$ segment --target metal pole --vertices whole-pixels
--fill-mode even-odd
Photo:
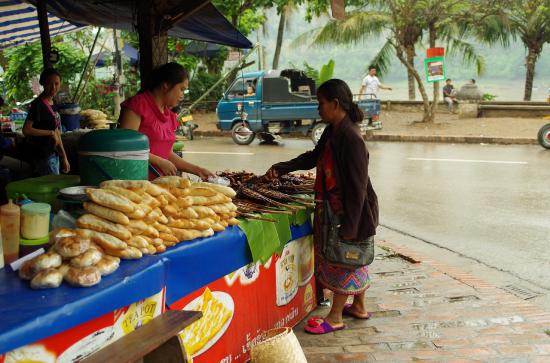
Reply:
[[[100,27],[97,32],[92,45],[89,55],[83,68],[81,76],[79,80],[79,82],[73,96],[72,103],[75,103],[82,83],[83,79],[94,50],[97,41],[100,34],[102,28]]]
[[[38,0],[36,4],[37,8],[37,15],[39,23],[40,35],[43,60],[44,69],[51,67],[50,57],[51,45],[51,41],[50,37],[49,28],[47,8],[47,4],[46,0]]]

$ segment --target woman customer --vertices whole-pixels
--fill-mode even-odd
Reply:
[[[292,160],[273,165],[266,174],[269,179],[296,170],[305,170],[317,167],[315,190],[317,204],[315,210],[314,228],[315,246],[315,275],[319,284],[333,292],[333,302],[329,314],[324,318],[314,317],[308,321],[305,330],[313,334],[324,334],[345,328],[342,315],[347,315],[360,319],[368,319],[369,315],[364,303],[365,293],[370,285],[368,266],[352,269],[332,264],[322,258],[319,247],[321,230],[320,219],[323,215],[323,200],[328,200],[333,211],[340,217],[341,224],[339,230],[340,238],[351,241],[366,240],[374,237],[378,221],[378,202],[368,174],[369,155],[358,125],[363,119],[363,114],[356,103],[352,102],[352,94],[347,84],[340,79],[331,79],[320,86],[317,92],[319,115],[328,125],[315,149],[305,153]],[[353,304],[345,304],[349,296],[353,296]]]
[[[120,127],[139,131],[149,137],[150,149],[149,163],[164,175],[176,175],[177,170],[197,175],[202,179],[214,176],[212,172],[198,166],[185,161],[173,152],[172,148],[175,141],[175,132],[178,126],[177,115],[170,110],[182,100],[185,91],[188,87],[188,74],[182,66],[176,63],[167,63],[153,70],[150,84],[141,92],[125,101],[121,105],[122,111],[119,119]]]
[[[61,137],[61,124],[59,114],[55,111],[54,98],[57,94],[60,88],[61,80],[60,74],[53,68],[47,68],[41,73],[39,82],[43,87],[43,91],[30,105],[29,111],[23,129],[23,133],[29,143],[34,158],[33,163],[36,173],[41,176],[53,174],[57,176],[60,172],[60,163],[62,172],[67,174],[70,170],[70,166],[63,145]]]

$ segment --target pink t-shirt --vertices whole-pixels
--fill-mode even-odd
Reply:
[[[172,152],[172,148],[175,141],[175,131],[178,126],[177,115],[169,109],[165,108],[164,112],[161,112],[155,102],[151,93],[146,91],[134,96],[124,101],[121,105],[122,108],[126,108],[141,116],[141,122],[138,131],[146,135],[149,139],[151,153],[167,160]]]

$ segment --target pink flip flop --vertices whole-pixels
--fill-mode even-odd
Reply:
[[[322,318],[314,316],[307,321],[307,325],[303,329],[308,333],[318,335],[325,334],[333,332],[344,329],[345,325],[336,328],[332,326],[328,323]]]
[[[365,320],[370,318],[372,314],[369,312],[368,312],[366,317],[358,315],[352,311],[351,310],[351,304],[346,304],[344,306],[342,314],[345,316],[348,316],[353,317],[357,319],[363,319]]]

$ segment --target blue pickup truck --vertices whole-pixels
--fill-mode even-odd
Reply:
[[[217,106],[218,128],[222,130],[231,130],[233,142],[242,145],[249,145],[257,135],[264,141],[273,141],[277,135],[286,134],[293,132],[310,133],[313,142],[317,143],[326,125],[320,118],[318,111],[318,103],[315,96],[316,92],[315,82],[301,71],[289,69],[240,73],[226,91]],[[366,130],[368,122],[377,120],[380,112],[380,103],[378,99],[365,99],[358,102],[365,115],[365,120],[362,124],[362,129]]]

